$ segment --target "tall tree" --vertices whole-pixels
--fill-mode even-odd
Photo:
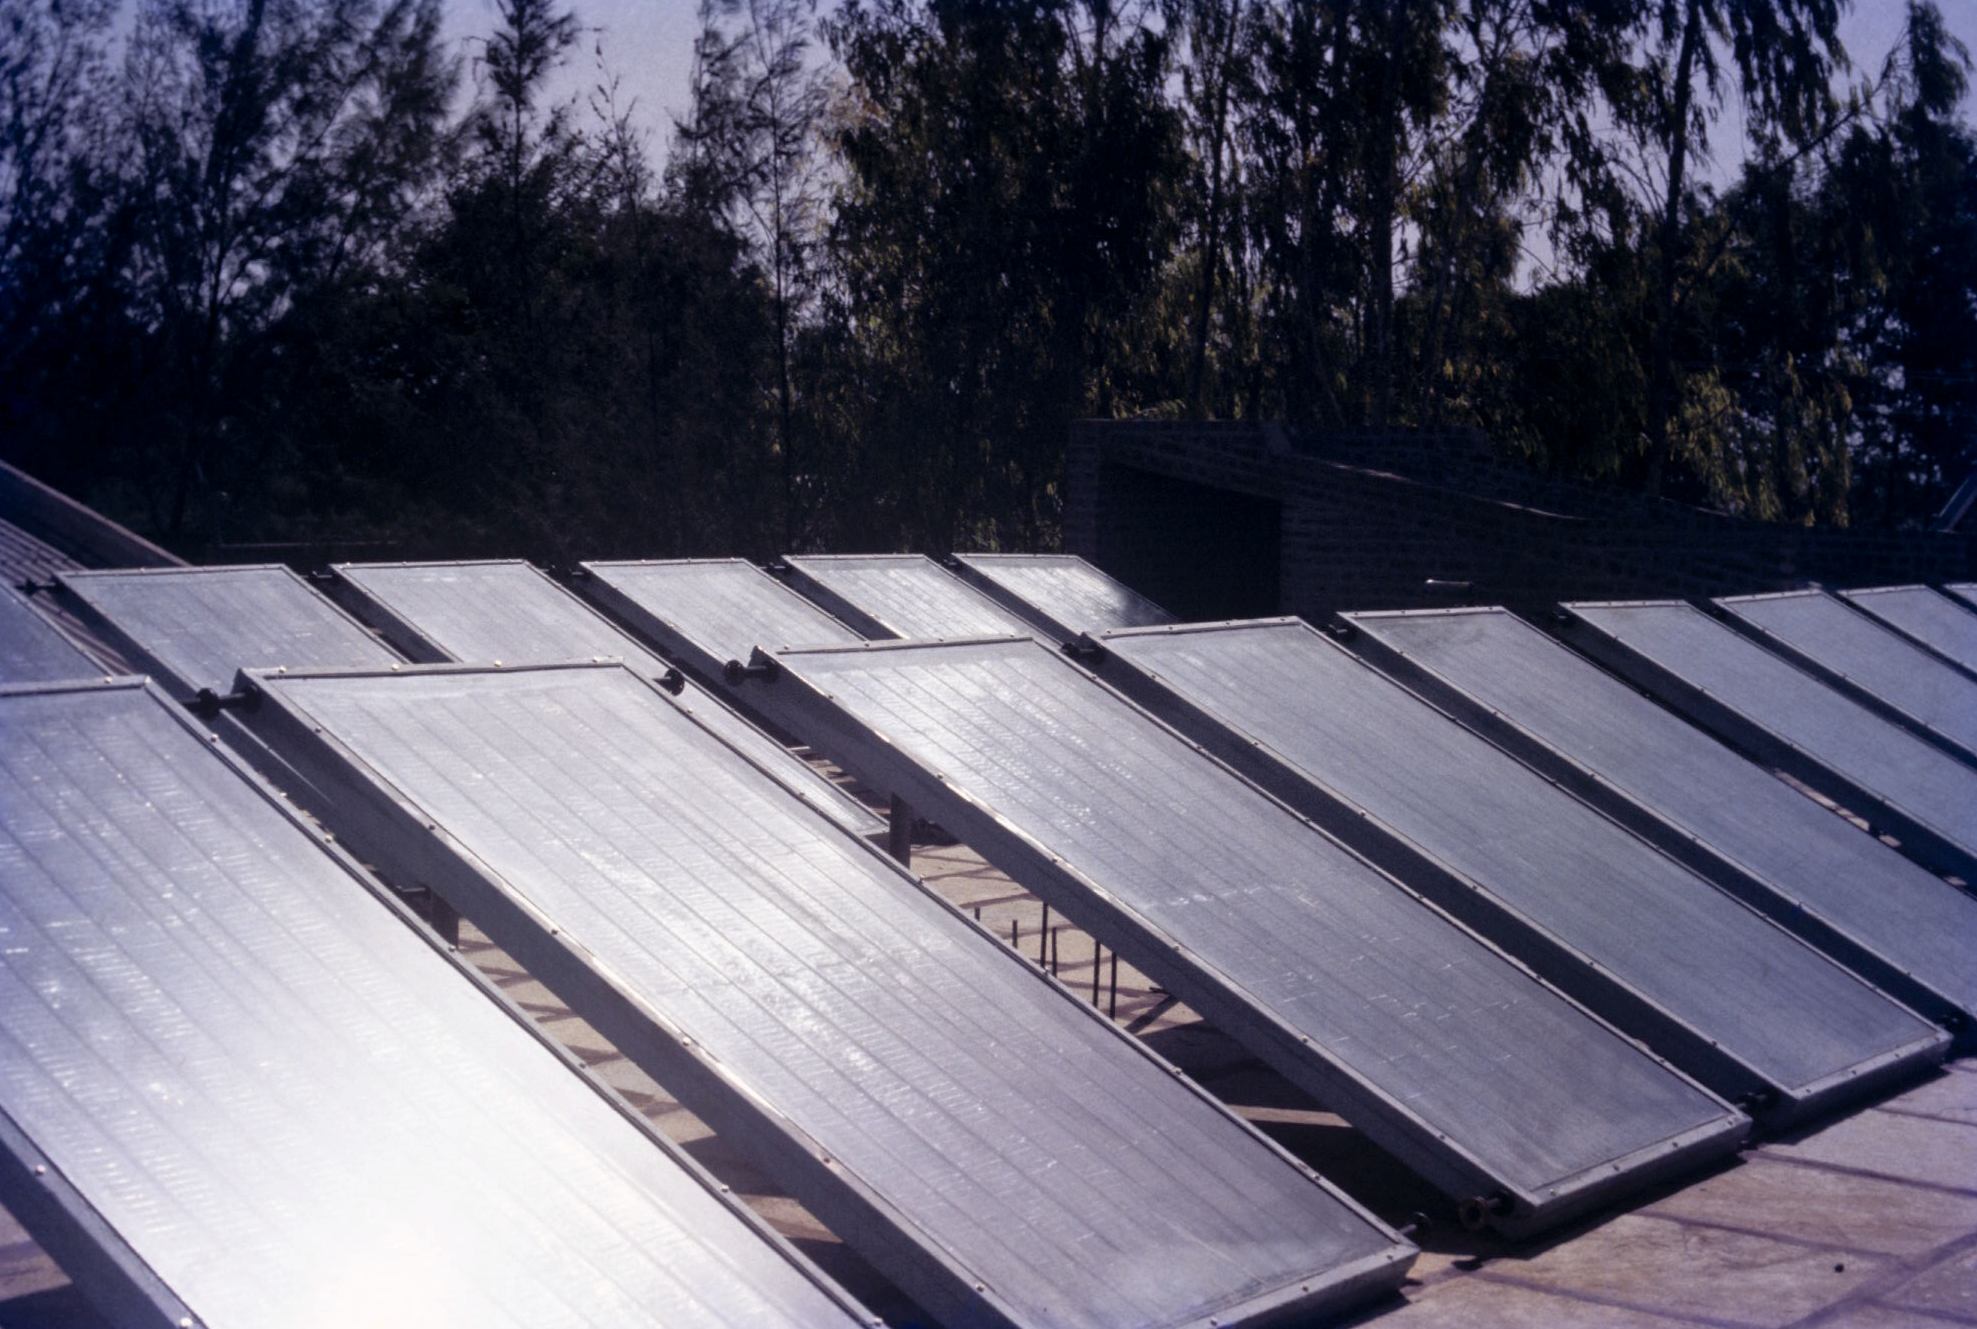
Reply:
[[[1230,200],[1241,170],[1233,152],[1232,116],[1239,91],[1234,85],[1243,75],[1237,42],[1242,28],[1243,0],[1167,0],[1164,16],[1166,25],[1186,45],[1181,71],[1185,123],[1197,174],[1189,190],[1199,214],[1194,222],[1196,285],[1189,333],[1185,401],[1189,412],[1198,418],[1208,415],[1209,343],[1228,237]]]
[[[1692,170],[1709,146],[1709,131],[1733,90],[1740,98],[1748,126],[1756,138],[1802,145],[1827,128],[1832,113],[1831,80],[1845,58],[1836,33],[1843,0],[1659,0],[1641,9],[1630,29],[1632,57],[1607,79],[1610,111],[1638,154],[1625,176],[1636,184],[1638,205],[1651,220],[1655,256],[1649,307],[1648,383],[1645,419],[1645,481],[1650,492],[1659,492],[1671,454],[1671,427],[1682,389],[1678,358],[1680,300],[1693,233],[1689,221],[1698,204]]]
[[[1884,96],[1871,122],[1853,125],[1829,155],[1810,206],[1837,251],[1831,265],[1852,294],[1838,338],[1854,368],[1846,384],[1855,428],[1856,515],[1879,524],[1923,524],[1933,517],[1964,477],[1977,470],[1977,137],[1961,116],[1972,58],[1933,3],[1911,3],[1900,41],[1888,59]]]
[[[433,178],[455,73],[441,50],[439,0],[148,0],[138,15],[128,60],[129,124],[134,156],[129,191],[137,235],[129,275],[133,317],[154,332],[152,385],[160,430],[172,442],[157,527],[172,537],[186,536],[196,493],[210,494],[204,525],[214,535],[230,486],[249,480],[257,441],[235,437],[236,405],[252,393],[253,351],[261,337],[300,297],[378,256]]]
[[[120,155],[113,101],[101,93],[113,80],[109,51],[117,0],[0,0],[0,436],[10,440],[14,455],[61,483],[91,450],[83,416],[103,412],[110,393],[85,402],[72,399],[74,384],[87,381],[105,348],[120,335],[122,301],[114,283],[128,245],[127,211],[119,206]]]
[[[962,541],[1046,543],[1054,531],[1064,426],[1076,413],[1120,408],[1110,337],[1151,285],[1173,243],[1172,192],[1182,168],[1178,120],[1164,93],[1169,47],[1144,6],[1122,9],[1103,0],[998,0],[993,2],[880,0],[846,5],[827,27],[851,84],[838,142],[844,174],[831,235],[837,279],[831,316],[858,368],[845,370],[866,400],[856,442],[880,454],[874,473],[903,477],[900,506],[845,514],[897,522],[897,534],[870,535],[944,549]]]
[[[799,539],[794,359],[798,327],[810,310],[818,277],[813,258],[822,220],[824,189],[819,137],[827,105],[826,78],[813,62],[815,0],[702,0],[688,117],[676,125],[675,181],[684,201],[726,221],[745,240],[766,277],[775,323],[776,440],[781,462],[785,545],[794,548]]]

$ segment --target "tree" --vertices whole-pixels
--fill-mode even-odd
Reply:
[[[1829,262],[1851,294],[1838,335],[1852,370],[1844,383],[1852,410],[1855,514],[1880,524],[1923,524],[1935,515],[1963,477],[1977,469],[1977,138],[1959,117],[1972,59],[1932,3],[1911,3],[1899,43],[1888,59],[1884,97],[1871,121],[1854,125],[1829,153],[1811,206],[1835,249]]]
[[[1232,114],[1242,70],[1238,57],[1243,8],[1242,0],[1167,0],[1165,25],[1185,43],[1186,57],[1181,65],[1182,103],[1196,169],[1189,195],[1197,202],[1194,305],[1189,336],[1185,400],[1188,411],[1198,419],[1208,414],[1208,363],[1210,335],[1230,231],[1227,218],[1241,168],[1233,153]]]
[[[1690,170],[1707,147],[1709,126],[1718,119],[1732,76],[1754,136],[1771,143],[1804,144],[1827,130],[1832,113],[1831,79],[1845,58],[1836,35],[1842,0],[1662,0],[1642,8],[1629,30],[1633,55],[1607,75],[1608,104],[1616,123],[1638,155],[1631,163],[1610,155],[1603,162],[1633,184],[1637,205],[1651,220],[1654,260],[1649,310],[1648,380],[1644,438],[1646,488],[1659,493],[1672,452],[1671,427],[1681,405],[1679,304],[1693,235],[1690,220],[1698,205]]]
[[[1183,169],[1178,118],[1164,96],[1169,47],[1145,8],[1057,0],[1047,3],[881,0],[847,5],[826,28],[849,79],[846,119],[836,141],[843,172],[830,239],[836,281],[825,311],[840,352],[836,369],[856,394],[841,410],[848,432],[825,464],[895,488],[899,496],[883,507],[845,493],[845,516],[877,523],[863,539],[945,549],[962,542],[1041,544],[1053,538],[1064,427],[1078,413],[1121,409],[1114,333],[1131,318],[1162,270],[1174,236],[1172,197]],[[875,455],[852,462],[853,445]]]
[[[101,411],[102,397],[89,405],[70,396],[114,336],[122,303],[112,288],[128,245],[127,213],[117,198],[120,153],[110,101],[99,94],[110,79],[109,44],[116,0],[0,0],[0,386],[0,436],[8,439],[16,457],[59,481],[78,471],[93,431],[82,428],[85,416]]]
[[[825,196],[817,142],[827,103],[825,78],[811,64],[815,0],[702,0],[689,117],[677,125],[676,187],[681,201],[727,223],[743,238],[766,277],[775,324],[776,440],[781,463],[784,545],[794,548],[799,538],[796,442],[794,360],[799,323],[810,311],[818,277],[813,261]]]
[[[261,336],[308,294],[378,259],[432,182],[445,140],[444,118],[455,72],[439,48],[439,0],[232,0],[151,0],[139,12],[128,59],[131,174],[126,187],[136,235],[127,272],[129,315],[147,333],[148,405],[165,444],[148,455],[166,463],[155,526],[173,538],[187,536],[196,494],[207,498],[202,527],[216,535],[232,485],[248,482],[261,444],[236,435],[237,406],[252,396]]]

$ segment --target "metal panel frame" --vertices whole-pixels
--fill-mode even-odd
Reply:
[[[11,587],[0,586],[0,594],[9,598],[36,623],[46,630],[48,636],[75,656],[80,670],[74,678],[98,678],[106,674],[105,664],[63,629],[62,625],[39,607],[30,595],[19,593]]]
[[[1530,619],[1576,651],[1759,764],[1778,770],[1871,822],[1871,833],[1885,832],[1897,839],[1902,852],[1933,871],[1957,877],[1969,887],[1977,884],[1977,856],[1918,820],[1899,805],[1871,791],[1790,740],[1767,729],[1743,712],[1716,698],[1618,640],[1576,612],[1578,608],[1681,608],[1703,612],[1681,599],[1634,599],[1560,603],[1544,620]],[[1780,657],[1783,667],[1797,667]]]
[[[1724,597],[1697,603],[1697,607],[1862,706],[1967,765],[1977,768],[1977,752],[1846,674],[1827,665],[1736,610],[1739,605],[1755,601],[1819,598],[1833,603],[1887,637],[1895,650],[1915,651],[1926,657],[1925,663],[1938,663],[1977,690],[1961,669],[1941,661],[1935,654],[1847,603],[1822,591],[1813,590]]]
[[[280,563],[199,567],[184,565],[122,569],[71,570],[56,574],[64,605],[133,669],[150,677],[175,701],[190,707],[204,686],[178,673],[127,632],[118,620],[96,605],[71,578],[86,586],[89,579],[109,575],[177,578],[226,571],[280,571],[329,611],[372,640],[387,654],[399,654],[394,647],[343,607]],[[221,710],[201,720],[262,777],[281,790],[295,790],[305,779],[239,721],[233,712]],[[457,921],[437,915],[432,922],[448,941],[457,939]]]
[[[182,703],[192,701],[202,687],[166,665],[123,629],[121,624],[91,601],[83,588],[92,580],[114,577],[162,578],[172,580],[249,571],[282,573],[331,615],[342,620],[354,630],[377,642],[384,651],[403,655],[349,611],[283,564],[252,564],[71,570],[55,574],[65,607],[128,662],[154,678]]]
[[[373,595],[348,576],[345,569],[353,566],[412,567],[456,567],[502,565],[521,565],[542,576],[541,570],[521,559],[479,559],[475,560],[408,560],[368,564],[335,563],[328,567],[330,578],[325,584],[325,593],[351,614],[376,632],[407,660],[418,664],[454,662],[454,658],[384,601]]]
[[[1338,638],[1366,662],[1584,802],[1861,975],[1888,994],[1957,1034],[1959,1048],[1977,1042],[1977,1011],[1964,1008],[1796,897],[1788,883],[1774,882],[1739,863],[1664,816],[1653,807],[1424,664],[1403,649],[1374,635],[1381,621],[1502,614],[1553,645],[1556,641],[1505,607],[1478,607],[1340,613]],[[1574,653],[1571,658],[1595,670],[1599,666]],[[1699,741],[1714,744],[1719,740],[1699,730]]]
[[[1909,1073],[1915,1061],[1940,1061],[1948,1043],[1947,1034],[1906,1046],[1802,1086],[1785,1085],[1773,1080],[1670,1011],[1474,879],[1448,865],[1346,795],[1324,785],[1267,741],[1111,650],[1099,666],[1121,690],[1371,862],[1412,885],[1442,909],[1533,968],[1545,980],[1632,1038],[1644,1041],[1697,1081],[1743,1108],[1767,1128],[1779,1129]],[[1295,626],[1387,682],[1377,669],[1295,616],[1116,631],[1097,638],[1101,644],[1128,637],[1209,633],[1228,628]],[[1414,698],[1459,728],[1460,721],[1416,693]],[[1632,832],[1594,805],[1588,811]],[[1750,912],[1767,926],[1778,926],[1753,908]],[[1779,927],[1795,946],[1806,944]],[[1750,906],[1725,892],[1742,909]],[[1703,889],[1718,889],[1702,877]]]
[[[755,683],[766,709],[818,735],[821,748],[865,780],[939,819],[940,824],[1284,1075],[1448,1196],[1470,1207],[1505,1236],[1520,1237],[1602,1206],[1617,1194],[1643,1188],[1736,1151],[1749,1132],[1749,1119],[1726,1104],[1724,1115],[1656,1145],[1563,1179],[1539,1193],[1508,1185],[1462,1146],[1411,1115],[1406,1105],[1358,1073],[1315,1052],[1309,1036],[1248,997],[1239,981],[1201,959],[1045,845],[939,771],[927,768],[798,672],[803,656],[966,646],[988,641],[1024,643],[1049,655],[1121,704],[1146,713],[1128,695],[1035,638],[1007,637],[933,641],[876,641],[861,645],[756,653]],[[1330,834],[1155,714],[1145,717],[1222,778],[1235,778],[1311,831],[1325,838],[1552,995],[1571,1000],[1528,967]],[[1510,1196],[1512,1212],[1497,1215],[1487,1197]],[[1634,1042],[1593,1012],[1588,1018],[1628,1043]],[[1679,1077],[1668,1060],[1643,1047],[1642,1054]]]
[[[727,681],[728,665],[746,663],[718,658],[718,653],[638,602],[609,579],[612,570],[619,567],[687,565],[740,565],[761,579],[779,595],[792,597],[806,609],[838,622],[856,636],[858,631],[771,573],[741,558],[725,559],[634,560],[589,561],[578,565],[585,575],[575,581],[577,593],[635,637],[653,645],[661,654],[673,659],[710,690],[718,690],[734,699],[739,710],[745,697]]]
[[[1028,623],[1029,617],[1002,604],[925,554],[835,554],[810,556],[785,556],[781,566],[791,585],[807,598],[860,634],[872,640],[948,640],[926,638],[910,639],[901,631],[857,605],[809,573],[802,564],[805,559],[830,559],[838,563],[920,558],[941,575],[949,578],[968,595],[984,600],[1000,613],[1014,613],[1017,618]]]
[[[635,646],[665,663],[659,652],[604,614],[584,596],[571,592],[534,565],[519,559],[409,561],[363,565],[339,564],[330,569],[335,575],[333,596],[348,606],[358,618],[368,622],[401,654],[414,664],[451,664],[462,663],[382,600],[363,589],[342,572],[349,566],[416,567],[522,566],[603,626],[604,631],[628,638]],[[757,730],[768,743],[786,747],[782,739],[723,698],[725,690],[703,685],[700,690],[708,704],[730,712],[738,723]],[[870,818],[861,834],[880,842],[889,832],[883,818],[867,809]],[[684,699],[659,688],[666,701],[691,714],[691,705]],[[786,776],[772,773],[779,783],[800,796],[804,794]],[[599,663],[611,662],[611,657],[592,657]],[[495,666],[502,668],[530,667],[524,664]],[[792,752],[790,760],[801,762]]]
[[[377,671],[309,670],[278,676],[264,670],[244,673],[267,697],[255,718],[255,728],[333,799],[319,814],[390,874],[409,874],[444,897],[630,1060],[753,1157],[765,1172],[932,1313],[951,1322],[1019,1328],[1023,1323],[1003,1298],[857,1175],[840,1166],[820,1143],[761,1099],[695,1038],[605,971],[525,897],[512,892],[498,871],[312,716],[305,701],[284,694],[281,678],[304,684],[313,679],[386,677]],[[807,802],[798,801],[826,836],[839,836],[973,933],[986,949],[1050,989],[1233,1124],[1398,1244],[1405,1244],[1383,1221],[1247,1122],[1138,1039],[1130,1035],[887,855]],[[1401,1282],[1412,1258],[1398,1260],[1390,1251],[1175,1325],[1175,1329],[1210,1329],[1334,1310]],[[451,663],[411,667],[398,676],[622,670],[655,693],[655,683],[617,662],[495,667]],[[737,751],[758,773],[770,773]]]
[[[149,679],[126,674],[89,682],[0,686],[0,702],[17,695],[126,690],[142,691],[246,785],[250,791],[332,860],[354,887],[367,893],[532,1040],[763,1242],[854,1319],[880,1324],[859,1302],[660,1130],[458,951],[427,929],[410,909],[326,830],[310,821],[293,803]],[[48,1163],[5,1112],[0,1109],[0,1199],[93,1303],[103,1291],[101,1306],[114,1324],[136,1323],[130,1312],[159,1313],[161,1324],[176,1329],[191,1313],[89,1204],[78,1189]]]
[[[1026,558],[1054,558],[1080,563],[1160,613],[1171,621],[1176,617],[1141,593],[1077,555],[1066,554],[1016,555],[988,553],[955,553],[947,562],[947,566],[965,583],[1031,623],[1058,644],[1076,641],[1087,629],[1065,623],[996,578],[988,569],[999,559]]]
[[[1837,597],[1855,611],[1865,615],[1880,626],[1968,678],[1977,680],[1977,669],[1943,652],[1884,615],[1874,607],[1873,596],[1883,593],[1903,592],[1934,596],[1950,609],[1964,613],[1972,613],[1972,607],[1953,596],[1923,584],[1911,584],[1856,588],[1837,591]]]
[[[0,1202],[65,1273],[109,1325],[137,1329],[175,1329],[198,1323],[188,1307],[70,1181],[32,1142],[5,1110],[0,1107]]]

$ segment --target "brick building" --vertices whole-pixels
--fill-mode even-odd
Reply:
[[[1838,586],[1967,580],[1977,575],[1977,539],[1967,533],[1865,530],[1763,523],[1634,493],[1559,480],[1493,459],[1485,439],[1474,432],[1304,433],[1272,424],[1092,421],[1074,426],[1068,449],[1063,544],[1187,618],[1218,618],[1289,612],[1315,617],[1336,609],[1716,594],[1792,588],[1815,582]]]

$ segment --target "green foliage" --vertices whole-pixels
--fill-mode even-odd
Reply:
[[[0,432],[7,456],[195,555],[519,553],[554,563],[591,555],[1050,544],[1058,537],[1065,427],[1079,415],[1285,419],[1323,427],[1474,426],[1530,465],[1788,522],[1926,522],[1977,458],[1977,141],[1960,116],[1970,61],[1932,4],[1915,3],[1896,51],[1857,53],[1859,82],[1844,88],[1834,0],[841,0],[704,0],[689,106],[660,164],[603,69],[588,99],[554,100],[550,82],[586,45],[580,14],[559,0],[498,0],[494,32],[473,48],[471,97],[439,40],[439,0],[0,0]],[[1745,164],[1712,181],[1704,157],[1733,102],[1748,133]]]
[[[848,4],[827,29],[853,87],[836,143],[845,177],[830,238],[836,276],[812,373],[843,381],[851,394],[838,417],[850,430],[819,440],[819,498],[841,525],[828,534],[841,545],[906,543],[934,549],[979,542],[1033,544],[1053,539],[1064,429],[1077,415],[1130,409],[1103,353],[1109,326],[1129,316],[1172,246],[1172,195],[1182,169],[1179,125],[1162,92],[1169,47],[1161,34],[1102,0],[911,4],[906,0]]]

